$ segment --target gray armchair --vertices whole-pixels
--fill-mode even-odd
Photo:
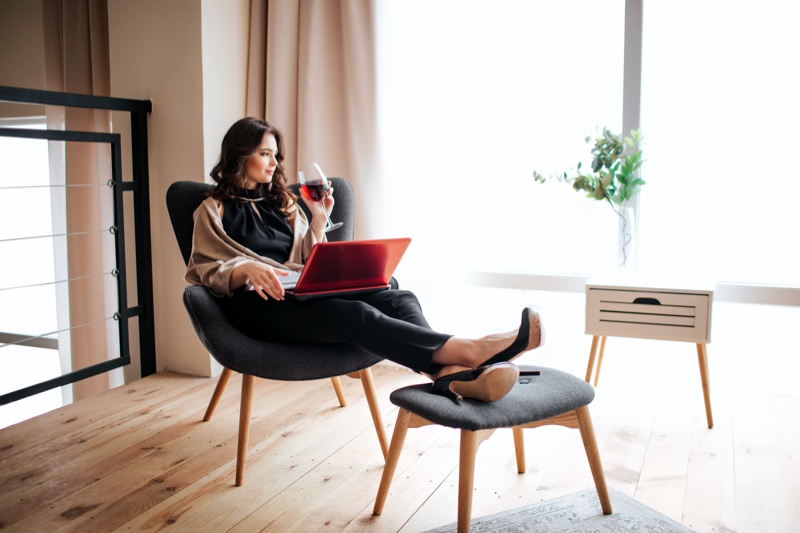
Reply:
[[[215,298],[205,287],[187,286],[184,292],[184,303],[198,337],[211,354],[224,368],[203,420],[210,420],[232,373],[237,371],[243,375],[242,385],[236,479],[236,487],[243,484],[246,455],[248,444],[254,377],[290,381],[331,378],[341,407],[346,405],[339,378],[342,374],[361,379],[383,455],[387,457],[388,447],[370,368],[380,361],[380,357],[355,349],[345,344],[305,345],[292,345],[255,340],[242,334],[227,321]],[[191,251],[193,227],[193,213],[211,186],[199,182],[180,181],[172,184],[167,191],[167,205],[173,227],[184,261],[188,262]],[[335,191],[336,201],[332,215],[333,221],[344,221],[343,227],[328,233],[328,240],[353,240],[355,205],[353,188],[345,179],[330,178]]]

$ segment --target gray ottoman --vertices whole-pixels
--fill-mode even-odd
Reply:
[[[461,429],[460,450],[458,514],[458,533],[469,531],[472,501],[475,454],[479,445],[498,428],[513,428],[518,472],[525,473],[523,429],[554,424],[579,429],[604,514],[611,514],[611,507],[588,406],[594,398],[594,390],[590,384],[568,373],[550,368],[520,366],[520,370],[540,370],[540,375],[522,376],[509,394],[499,401],[490,403],[467,399],[459,404],[448,398],[433,394],[430,384],[411,385],[394,391],[390,396],[391,402],[400,408],[373,512],[376,516],[381,514],[408,429],[434,424]]]

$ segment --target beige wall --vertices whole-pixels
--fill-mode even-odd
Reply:
[[[42,33],[42,10],[40,1],[22,0],[0,0],[0,85],[36,89],[44,89],[44,45]],[[0,103],[0,118],[12,118],[44,115],[43,107],[20,104]]]
[[[218,154],[219,144],[224,131],[244,110],[244,86],[249,0],[209,0],[109,0],[109,23],[112,96],[153,100],[153,109],[149,123],[150,186],[156,334],[158,368],[196,375],[210,375],[218,369],[197,339],[182,303],[184,265],[171,228],[164,200],[168,186],[175,180],[203,181]]]
[[[206,177],[217,161],[222,138],[232,123],[244,116],[246,105],[246,90],[249,32],[249,8],[250,0],[205,0],[202,6],[203,112],[205,139],[205,160],[203,176]]]

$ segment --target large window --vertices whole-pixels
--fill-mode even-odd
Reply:
[[[390,34],[384,54],[385,163],[390,178],[382,205],[393,206],[392,227],[383,230],[415,239],[403,266],[435,257],[441,268],[536,272],[590,272],[614,267],[616,260],[616,220],[609,206],[590,202],[562,184],[537,185],[531,171],[556,172],[567,170],[589,154],[583,138],[603,126],[620,130],[622,104],[624,3],[617,0],[551,1],[504,0],[497,2],[454,0],[397,0],[389,2]]]
[[[794,158],[800,144],[800,79],[796,76],[800,35],[796,27],[800,14],[800,3],[771,0],[763,2],[682,0],[675,2],[647,2],[644,6],[643,50],[642,125],[648,136],[646,171],[648,182],[641,195],[639,257],[639,268],[700,273],[720,281],[790,285],[800,286],[800,258],[797,231],[800,220],[796,203],[800,197],[800,174]]]
[[[623,0],[583,1],[541,1],[395,0],[388,2],[386,41],[382,53],[384,155],[389,181],[380,204],[390,206],[392,222],[382,232],[414,237],[406,268],[436,257],[444,268],[590,275],[617,269],[617,219],[607,204],[589,201],[562,184],[535,185],[530,172],[552,173],[570,169],[589,156],[584,137],[605,126],[621,131],[625,8]],[[641,125],[645,135],[643,176],[646,180],[639,207],[638,270],[700,275],[719,281],[800,285],[800,257],[795,240],[800,180],[791,157],[799,144],[800,84],[795,74],[800,35],[792,26],[800,17],[798,4],[774,0],[759,2],[644,2]]]
[[[0,296],[0,393],[7,393],[42,381],[60,376],[62,372],[56,333],[59,329],[56,310],[56,291],[54,267],[54,249],[52,211],[49,184],[48,153],[47,142],[40,140],[0,137],[0,217]],[[58,389],[54,389],[4,406],[0,410],[0,428],[61,406],[63,393]],[[13,126],[44,129],[44,121],[33,120],[29,121],[2,122],[5,127]]]

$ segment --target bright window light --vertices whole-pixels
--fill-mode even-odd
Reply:
[[[388,178],[385,204],[390,206],[382,233],[409,235],[415,240],[404,266],[416,260],[420,266],[434,258],[441,268],[472,270],[575,273],[593,272],[616,267],[616,217],[608,205],[590,201],[563,184],[535,184],[531,172],[555,173],[570,170],[590,155],[584,137],[605,126],[618,131],[621,126],[623,66],[624,2],[614,1],[538,1],[392,0],[387,18],[390,22],[382,81],[385,166]]]

